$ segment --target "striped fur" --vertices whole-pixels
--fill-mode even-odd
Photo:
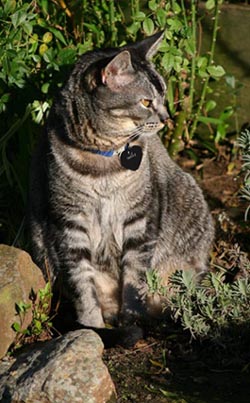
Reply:
[[[105,323],[130,322],[140,315],[146,315],[151,307],[147,307],[148,291],[146,280],[146,271],[152,269],[156,270],[166,283],[173,270],[192,268],[199,272],[206,270],[208,253],[213,237],[213,223],[201,191],[192,177],[183,171],[171,160],[156,133],[161,128],[168,115],[164,105],[165,84],[148,59],[154,54],[161,38],[158,34],[139,43],[119,49],[103,50],[91,52],[81,57],[54,103],[48,119],[46,132],[41,141],[33,160],[30,193],[30,224],[34,260],[44,269],[46,261],[51,273],[52,282],[61,284],[63,295],[73,301],[80,324],[97,328],[105,327]],[[100,150],[118,149],[134,138],[130,145],[140,145],[144,154],[138,171],[131,171],[122,167],[118,156],[107,157],[90,152],[90,148]],[[149,106],[145,107],[140,100],[150,100]]]

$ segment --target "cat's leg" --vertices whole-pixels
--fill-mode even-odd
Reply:
[[[83,258],[75,267],[71,267],[69,274],[70,274],[70,278],[71,284],[74,284],[74,303],[77,316],[77,321],[81,324],[87,327],[100,328],[105,327],[100,302],[98,298],[97,292],[94,280],[96,276],[96,270]]]
[[[145,317],[147,310],[147,300],[148,288],[146,274],[147,270],[150,268],[150,264],[152,257],[155,242],[141,239],[129,240],[131,241],[126,242],[124,255],[122,261],[122,271],[123,275],[122,280],[122,295],[121,316],[121,320],[125,323],[131,323],[135,322],[137,318]]]
[[[70,228],[69,227],[64,230],[63,239],[54,246],[54,250],[56,254],[56,258],[54,258],[54,263],[57,258],[57,266],[59,267],[58,274],[61,279],[62,293],[73,302],[77,317],[77,321],[82,325],[89,327],[93,327],[100,328],[105,326],[102,313],[100,302],[98,298],[95,281],[97,274],[97,270],[92,263],[92,253],[90,248],[88,232],[79,226],[75,226]]]

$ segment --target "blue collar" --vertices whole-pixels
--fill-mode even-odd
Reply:
[[[92,153],[107,157],[111,157],[115,154],[117,153],[113,150],[105,151],[90,149],[88,149],[86,150]]]
[[[90,149],[86,149],[86,151],[91,152],[91,153],[107,157],[111,157],[115,155],[119,155],[125,150],[129,147],[129,143],[126,144],[126,145],[117,150],[101,151],[102,150]]]

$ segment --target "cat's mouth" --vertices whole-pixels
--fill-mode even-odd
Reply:
[[[165,125],[166,124],[160,121],[158,122],[154,122],[148,121],[150,122],[147,122],[143,125],[144,127],[145,134],[154,134],[164,127]]]

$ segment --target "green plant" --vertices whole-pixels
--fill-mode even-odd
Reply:
[[[250,299],[250,281],[249,277],[250,271],[250,263],[244,253],[240,251],[238,247],[230,251],[231,259],[240,262],[245,274],[239,277],[232,283],[225,281],[227,271],[219,266],[216,271],[211,271],[206,274],[200,282],[197,282],[193,271],[178,271],[171,276],[170,281],[166,295],[168,296],[168,307],[172,311],[172,316],[175,321],[180,321],[184,329],[189,331],[193,338],[208,339],[217,340],[221,338],[227,338],[232,330],[246,326],[249,331]]]
[[[146,272],[146,280],[148,287],[149,292],[150,294],[154,294],[158,293],[159,294],[164,295],[165,291],[165,289],[162,283],[161,279],[158,274],[155,270],[150,270]]]
[[[52,295],[50,282],[48,282],[43,289],[39,289],[37,294],[32,288],[29,298],[32,303],[26,303],[22,301],[16,304],[16,311],[19,318],[19,322],[14,322],[12,326],[13,330],[17,333],[17,336],[14,344],[16,349],[17,346],[23,345],[26,339],[34,341],[44,337],[50,337],[52,324],[50,316],[51,301]],[[24,328],[24,321],[27,314],[31,310],[32,314],[32,318],[31,322],[27,328]]]
[[[241,194],[242,198],[243,198],[249,202],[247,209],[246,207],[245,215],[245,219],[247,222],[248,213],[250,209],[250,130],[246,129],[242,131],[239,137],[238,141],[238,145],[241,149],[242,153],[243,166],[242,167],[245,174],[243,186]]]

